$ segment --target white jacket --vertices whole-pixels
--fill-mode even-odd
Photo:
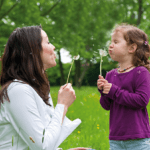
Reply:
[[[28,150],[28,146],[30,150],[56,150],[57,148],[70,133],[82,122],[79,118],[71,122],[66,116],[62,125],[61,126],[64,109],[64,105],[60,104],[56,105],[54,110],[52,99],[49,93],[50,98],[49,101],[52,107],[45,104],[42,99],[37,93],[30,85],[21,83],[22,81],[16,79],[13,81],[20,81],[18,82],[13,82],[9,85],[7,90],[10,102],[4,100],[4,102],[1,106],[0,113],[0,150]],[[46,131],[43,133],[44,129]],[[12,141],[13,138],[13,142]],[[13,143],[13,147],[12,144]]]

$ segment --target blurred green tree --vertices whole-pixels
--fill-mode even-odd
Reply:
[[[150,14],[149,12],[150,0],[145,1],[143,0],[132,0],[134,1],[126,0],[93,0],[95,1],[87,0],[82,1],[74,0],[48,0],[50,1],[42,0],[0,0],[0,46],[1,56],[4,50],[4,47],[11,32],[17,27],[36,25],[42,25],[43,29],[47,32],[50,42],[55,46],[58,54],[58,61],[57,72],[55,68],[51,70],[47,70],[48,74],[61,81],[55,83],[63,85],[66,82],[67,74],[69,71],[69,64],[64,65],[61,61],[60,54],[60,49],[64,48],[69,51],[72,56],[80,54],[80,59],[76,61],[72,71],[72,75],[74,75],[74,79],[71,77],[77,87],[81,86],[85,77],[89,75],[88,69],[93,67],[97,63],[98,64],[100,60],[98,59],[99,55],[95,56],[93,52],[99,49],[107,49],[108,43],[110,41],[110,37],[111,31],[115,24],[119,23],[124,22],[137,25],[149,34],[150,32],[149,28],[150,22],[148,18]],[[115,62],[110,61],[110,57],[108,56],[103,64],[103,72],[110,70],[116,66]]]

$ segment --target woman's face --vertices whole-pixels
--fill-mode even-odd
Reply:
[[[47,34],[46,35],[45,31],[41,30],[42,41],[41,46],[42,44],[42,48],[43,50],[41,55],[43,63],[44,63],[44,70],[45,70],[52,67],[56,66],[56,60],[55,62],[56,57],[54,52],[55,48],[49,41]]]

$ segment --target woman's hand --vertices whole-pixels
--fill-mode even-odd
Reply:
[[[67,84],[66,84],[62,86],[61,87],[58,93],[58,102],[56,103],[60,104],[64,104],[67,109],[72,103],[73,103],[76,98],[75,91],[73,89],[71,84],[69,83]]]

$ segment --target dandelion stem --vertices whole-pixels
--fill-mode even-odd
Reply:
[[[100,74],[102,77],[102,55],[101,55],[100,68]]]
[[[69,79],[70,74],[74,61],[74,59],[73,59],[69,72],[67,80],[67,84]]]

